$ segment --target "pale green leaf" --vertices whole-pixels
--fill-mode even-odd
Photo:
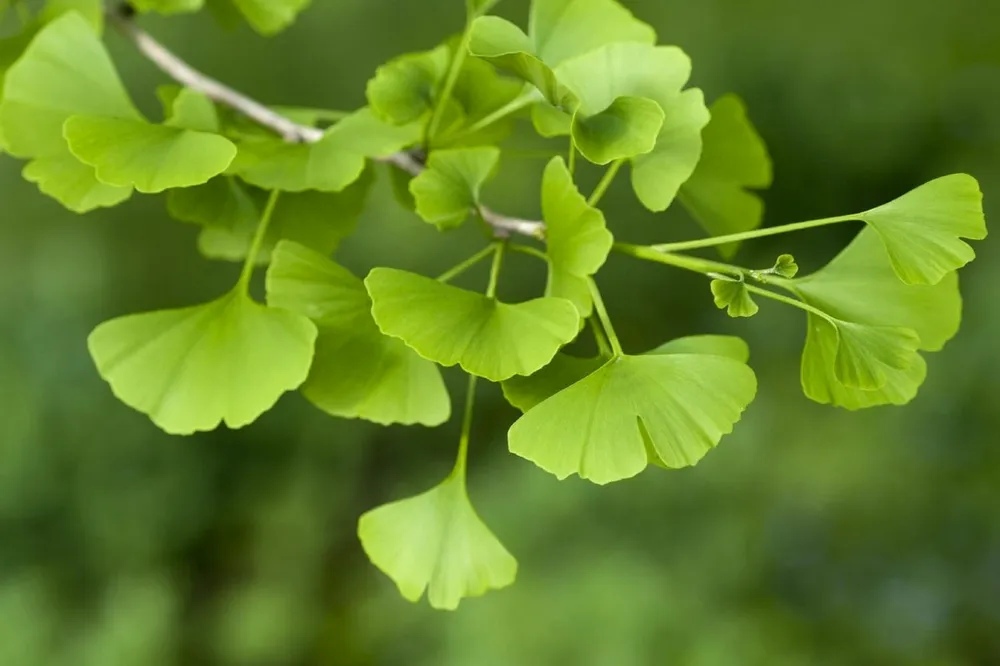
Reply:
[[[166,15],[195,12],[200,10],[204,5],[205,0],[131,0],[130,5],[138,11],[143,13],[154,12]]]
[[[679,200],[710,235],[718,236],[743,232],[758,228],[763,221],[764,205],[760,197],[750,190],[769,188],[773,179],[772,165],[765,144],[749,119],[743,102],[737,95],[726,95],[717,100],[711,107],[711,119],[702,132],[702,156],[694,172],[679,192]],[[717,246],[721,254],[728,258],[737,252],[738,244]]]
[[[69,12],[77,12],[85,18],[95,32],[99,35],[103,32],[104,24],[104,0],[47,0],[38,16],[39,21],[43,24],[49,23]]]
[[[395,126],[381,121],[367,108],[356,112],[327,130],[323,139],[314,144],[291,144],[277,138],[246,140],[239,145],[239,153],[231,168],[248,182],[263,189],[299,192],[307,190],[340,191],[358,179],[364,169],[367,158],[385,157],[412,145],[420,139],[421,131],[418,124]]]
[[[449,109],[455,109],[458,117],[451,127],[443,123],[432,144],[436,147],[495,145],[507,137],[515,114],[506,115],[497,121],[494,114],[507,106],[523,95],[536,95],[534,91],[519,80],[500,76],[495,68],[483,61],[473,58],[465,58],[450,97]],[[476,132],[467,130],[490,117],[495,118]]]
[[[202,132],[216,133],[220,131],[220,119],[216,108],[213,102],[203,94],[188,88],[181,88],[174,94],[169,95],[169,112],[165,125],[178,128]],[[161,99],[165,99],[166,95],[161,95]]]
[[[102,207],[112,207],[128,199],[132,193],[132,188],[107,185],[98,181],[95,176],[93,167],[84,164],[77,159],[67,150],[63,153],[34,159],[25,166],[22,173],[25,180],[37,184],[41,192],[56,199],[69,210],[81,214]]]
[[[542,206],[546,229],[547,254],[549,258],[549,269],[546,295],[571,300],[584,318],[592,311],[592,301],[587,280],[602,267],[613,245],[613,237],[607,229],[603,213],[590,206],[576,187],[566,165],[561,158],[554,158],[547,166],[543,177],[542,194]]]
[[[745,282],[741,280],[721,279],[713,279],[710,285],[716,307],[720,309],[726,309],[729,316],[734,318],[754,316],[759,310],[749,291]]]
[[[909,284],[936,284],[947,274],[967,264],[976,257],[971,247],[960,239],[982,240],[988,235],[982,205],[982,193],[975,178],[966,174],[953,174],[929,182],[889,203],[861,214],[857,216],[876,229],[887,249],[894,268],[900,279]]]
[[[256,228],[260,217],[258,206],[242,184],[233,177],[219,176],[200,186],[170,190],[167,196],[167,208],[171,217],[180,221],[207,226],[216,226],[229,229]],[[284,197],[279,200],[279,205],[284,201]]]
[[[578,110],[573,118],[571,132],[575,146],[585,158],[596,164],[605,165],[613,161],[630,158],[649,153],[655,147],[664,119],[664,113],[659,104],[649,99],[638,97],[619,97],[607,108],[593,115],[587,115]]]
[[[364,419],[383,424],[397,423],[436,426],[446,421],[450,414],[450,401],[439,371],[434,364],[420,357],[400,340],[383,335],[372,320],[370,299],[362,281],[324,256],[296,243],[281,241],[274,250],[267,276],[268,304],[291,310],[313,319],[319,328],[315,359],[308,379],[301,389],[304,395],[319,408],[335,416]]]
[[[917,363],[920,357],[918,353],[919,337],[910,329],[892,326],[871,326],[836,320],[823,320],[829,330],[834,330],[839,339],[834,365],[835,376],[844,387],[866,390],[876,390],[885,387],[890,372],[907,370]]]
[[[561,479],[575,473],[600,485],[635,476],[651,462],[671,469],[695,465],[733,426],[756,393],[756,378],[745,364],[724,356],[696,354],[669,354],[615,357],[588,376],[533,407],[514,424],[508,434],[509,449]]]
[[[203,184],[226,170],[236,155],[236,147],[227,139],[215,134],[193,131],[165,125],[155,125],[142,120],[84,116],[72,116],[65,122],[64,134],[73,155],[86,164],[93,166],[98,180],[107,184],[120,187],[133,187],[140,192],[155,193],[172,188],[180,188]]]
[[[513,583],[516,576],[517,562],[481,520],[472,506],[465,488],[464,476],[454,473],[442,483],[424,494],[387,504],[365,513],[359,521],[358,533],[363,547],[370,560],[396,583],[403,597],[413,602],[418,601],[426,589],[430,606],[441,609],[456,609],[462,598],[478,596]]]
[[[459,227],[467,218],[473,206],[478,206],[481,188],[495,171],[500,157],[500,150],[491,147],[439,150],[431,152],[426,169],[410,182],[409,189],[414,198],[416,212],[424,220],[443,230]]]
[[[535,49],[531,39],[517,26],[499,17],[485,16],[476,19],[473,24],[469,49],[472,54],[489,62],[495,66],[518,77],[537,88],[551,104],[560,105],[569,100],[566,90],[559,84],[551,67],[547,65],[534,53]]]
[[[514,377],[502,383],[503,394],[510,404],[524,412],[588,376],[606,363],[609,359],[601,357],[580,358],[558,353],[551,363],[529,377]],[[700,335],[674,339],[645,353],[649,355],[678,354],[699,354],[727,357],[745,365],[749,359],[749,349],[745,341],[737,337],[717,335]]]
[[[542,102],[532,106],[531,113],[532,122],[536,132],[541,136],[547,138],[570,135],[572,130],[573,116],[547,103]]]
[[[366,93],[370,108],[383,119],[394,124],[406,124],[417,120],[433,109],[438,89],[448,70],[451,59],[450,50],[446,44],[431,51],[402,55],[379,67],[374,76],[367,84]]]
[[[798,273],[799,267],[793,255],[787,254],[782,254],[777,259],[773,267],[768,270],[769,273],[783,278],[790,279],[795,277]]]
[[[579,331],[579,317],[575,306],[568,300],[548,297],[517,304],[507,304],[486,296],[447,285],[426,277],[394,269],[375,268],[364,281],[373,302],[372,314],[383,333],[399,338],[425,358],[446,366],[458,364],[469,373],[497,382],[518,375],[530,375],[550,362],[560,347],[573,340]]]
[[[272,35],[286,28],[294,21],[298,14],[308,6],[311,0],[230,0],[239,10],[256,31],[264,35]]]
[[[122,402],[147,415],[162,429],[175,435],[215,429],[223,421],[230,429],[246,426],[272,407],[283,393],[298,388],[306,379],[313,356],[316,328],[309,319],[289,311],[272,309],[255,303],[239,288],[216,301],[193,307],[125,316],[99,325],[89,337],[88,345],[99,372]]]

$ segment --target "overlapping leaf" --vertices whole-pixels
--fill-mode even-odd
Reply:
[[[613,237],[607,229],[603,213],[589,205],[576,187],[566,165],[561,158],[554,158],[547,166],[543,177],[542,194],[543,215],[546,225],[546,239],[549,268],[546,295],[571,300],[584,318],[592,312],[592,301],[587,280],[603,266],[612,247]]]
[[[500,156],[500,149],[491,147],[439,150],[430,153],[427,168],[410,182],[409,189],[414,198],[416,212],[421,218],[443,230],[458,227],[466,220],[472,208],[479,203],[480,190],[496,169]]]
[[[454,473],[441,484],[426,493],[379,507],[363,515],[359,522],[358,533],[363,547],[370,560],[396,583],[403,597],[413,602],[418,601],[426,589],[431,606],[441,609],[456,609],[462,598],[478,596],[513,583],[516,576],[517,562],[476,514],[466,492],[464,474]]]
[[[447,285],[426,277],[394,269],[375,268],[364,281],[373,302],[372,315],[383,333],[401,339],[423,357],[445,366],[459,365],[469,373],[494,381],[502,381],[516,375],[530,375],[550,362],[560,347],[573,340],[579,331],[579,317],[575,306],[569,300],[547,297],[516,304],[508,304],[486,296]]]
[[[413,144],[421,138],[419,124],[392,125],[378,119],[371,110],[365,108],[349,116],[329,129],[321,140],[315,143],[288,143],[277,137],[250,139],[240,143],[238,155],[231,168],[247,182],[263,189],[296,192],[309,190],[340,191],[358,179],[363,172],[367,158],[385,157]]]
[[[614,357],[583,378],[534,406],[511,427],[508,437],[510,451],[531,461],[561,479],[575,473],[600,485],[638,475],[650,462],[671,469],[694,465],[730,431],[756,393],[756,378],[746,364],[725,356],[690,353]]]
[[[319,328],[315,358],[307,381],[302,387],[303,394],[319,408],[335,416],[364,419],[383,424],[393,423],[439,425],[448,419],[450,412],[449,398],[439,371],[434,364],[420,357],[400,340],[383,335],[372,320],[370,299],[361,280],[322,255],[296,243],[282,240],[275,249],[267,276],[268,304],[308,316]]]
[[[736,95],[725,95],[717,100],[710,109],[711,119],[702,132],[703,148],[701,158],[690,178],[683,185],[679,193],[679,200],[710,235],[719,236],[757,229],[763,221],[764,205],[760,197],[752,191],[770,187],[773,179],[772,165],[764,143],[749,119],[743,101]],[[718,246],[719,251],[727,258],[734,254],[738,246],[734,243]]]
[[[728,316],[736,318],[754,316],[759,310],[749,291],[745,282],[741,280],[723,279],[713,279],[710,285],[716,307],[727,310]]]
[[[829,264],[818,272],[790,283],[791,287],[805,302],[840,321],[852,322],[855,326],[874,327],[897,327],[912,333],[920,350],[937,351],[958,332],[961,316],[961,298],[956,274],[948,274],[936,285],[907,285],[898,279],[875,229],[865,229]],[[926,374],[926,364],[918,354],[907,354],[908,362],[901,368],[883,362],[881,369],[884,379],[880,386],[860,390],[846,387],[836,371],[840,339],[835,328],[817,314],[809,314],[807,336],[802,361],[802,382],[806,395],[816,401],[856,409],[885,404],[905,404],[914,398]]]
[[[225,25],[233,25],[241,14],[257,32],[264,35],[271,35],[281,31],[290,25],[303,10],[310,4],[310,0],[207,0],[210,9]],[[142,0],[147,4],[152,6],[153,10],[171,14],[163,8],[180,11],[187,6],[187,11],[194,11],[206,4],[206,0]],[[156,8],[159,4],[162,8]]]
[[[374,76],[368,83],[366,92],[370,108],[382,118],[395,124],[406,124],[417,120],[433,109],[438,90],[448,70],[451,57],[449,46],[443,45],[431,51],[402,55],[379,67]]]
[[[633,156],[632,181],[637,196],[646,207],[655,211],[665,210],[673,200],[682,184],[690,178],[700,158],[702,150],[702,130],[709,121],[709,113],[704,104],[703,94],[697,89],[682,90],[691,74],[691,62],[687,55],[677,47],[659,47],[638,43],[617,43],[608,45],[560,64],[556,71],[558,78],[580,101],[578,114],[597,114],[622,97],[642,98],[656,102],[665,116],[653,136],[651,149]],[[577,120],[572,126],[578,138]],[[576,137],[577,147],[583,148]]]
[[[298,388],[306,379],[313,356],[316,328],[308,318],[288,311],[268,308],[252,301],[240,286],[220,299],[199,306],[125,316],[99,325],[89,337],[88,345],[99,372],[122,402],[149,416],[162,430],[175,435],[214,429],[223,421],[230,429],[246,426],[272,407],[283,393]]]

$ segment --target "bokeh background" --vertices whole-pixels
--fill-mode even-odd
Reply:
[[[930,378],[912,406],[853,413],[809,403],[798,388],[798,360],[806,323],[800,313],[769,303],[754,320],[734,322],[713,307],[703,279],[614,256],[600,278],[625,347],[638,352],[677,335],[701,332],[738,333],[751,342],[761,393],[734,434],[693,470],[648,473],[604,489],[573,480],[561,483],[506,451],[504,433],[516,414],[488,384],[479,401],[472,454],[471,494],[481,514],[521,563],[517,584],[444,614],[401,600],[391,582],[367,563],[355,536],[356,518],[369,507],[428,488],[448,473],[457,441],[457,422],[432,431],[333,420],[293,394],[251,428],[171,438],[114,399],[92,367],[84,342],[93,325],[115,315],[205,301],[230,287],[239,268],[198,257],[193,227],[168,220],[161,197],[136,197],[118,209],[74,217],[20,179],[18,163],[0,159],[0,663],[4,666],[535,666],[1000,665],[1000,249],[994,239],[977,245],[978,261],[962,275],[966,309],[963,331],[943,352],[930,356]],[[882,203],[935,176],[966,170],[982,180],[988,214],[1000,215],[1000,7],[996,0],[634,0],[624,3],[694,57],[696,82],[712,99],[730,90],[743,94],[775,160],[777,183],[767,197],[769,225],[858,210]],[[398,53],[431,47],[462,27],[461,0],[318,0],[289,31],[266,41],[247,30],[223,31],[207,15],[142,21],[144,26],[197,66],[270,103],[356,109],[374,67]],[[479,241],[475,232],[441,236],[398,206],[382,172],[368,211],[338,259],[360,272],[377,263],[435,273],[471,252]],[[536,215],[539,177],[546,153],[563,148],[517,136],[488,200],[507,212]],[[640,242],[692,238],[699,231],[681,211],[654,217],[636,204],[623,177],[605,200],[612,228],[621,239]],[[743,249],[742,264],[765,266],[786,250],[811,270],[836,253],[855,230],[847,226],[761,242]],[[133,95],[152,114],[162,76],[113,33],[107,39]],[[511,297],[537,292],[541,271],[526,259],[514,258],[500,288]],[[504,0],[498,12],[523,22],[527,0]],[[449,372],[457,404],[463,378]]]

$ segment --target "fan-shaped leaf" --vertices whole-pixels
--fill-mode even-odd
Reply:
[[[439,371],[433,363],[421,358],[400,340],[383,335],[372,320],[370,299],[361,280],[322,255],[294,242],[282,241],[275,248],[267,275],[268,304],[288,309],[313,319],[319,328],[315,359],[308,379],[301,389],[304,395],[319,408],[335,416],[365,419],[383,424],[393,423],[438,425],[446,421],[450,414],[449,398]]]
[[[574,339],[579,331],[579,318],[575,306],[568,300],[548,297],[517,304],[506,304],[480,294],[453,287],[422,276],[394,269],[375,268],[364,281],[373,302],[372,314],[383,333],[401,339],[423,357],[445,366],[459,365],[469,373],[494,381],[502,381],[516,375],[530,375],[550,362],[560,347]]]
[[[638,97],[619,97],[609,107],[598,113],[588,116],[578,111],[574,116],[571,130],[575,146],[585,158],[594,163],[604,165],[616,160],[626,159],[649,153],[655,147],[658,135],[663,125],[664,113],[657,103],[649,99]]]
[[[546,238],[549,267],[546,295],[571,300],[584,318],[592,311],[592,302],[587,278],[595,274],[604,265],[613,243],[613,237],[607,229],[603,213],[590,206],[576,187],[566,165],[561,158],[554,158],[547,166],[543,177],[542,194],[543,217],[546,223]]]
[[[475,512],[468,497],[463,476],[456,473],[431,490],[420,495],[381,506],[364,514],[359,521],[358,533],[363,547],[370,560],[396,583],[403,597],[413,602],[418,601],[426,589],[431,606],[441,609],[455,609],[462,598],[479,596],[492,589],[498,589],[512,584],[516,576],[517,563]]]
[[[769,188],[773,178],[771,162],[765,144],[748,118],[744,102],[737,95],[726,95],[717,100],[711,107],[711,119],[702,132],[702,155],[693,174],[682,187],[679,194],[680,201],[710,235],[719,236],[757,229],[762,224],[764,209],[763,202],[758,195],[748,190]],[[727,258],[735,254],[738,244],[718,245],[721,254]]]
[[[936,284],[947,274],[965,265],[975,258],[974,250],[962,238],[980,240],[986,238],[987,232],[982,205],[982,194],[975,178],[965,174],[955,174],[933,180],[889,203],[861,214],[858,217],[876,229],[887,249],[894,268],[899,278],[908,284]]]
[[[86,164],[95,167],[97,179],[106,184],[119,187],[133,187],[143,193],[156,193],[172,188],[180,188],[203,184],[226,170],[236,155],[236,147],[227,139],[218,135],[163,125],[156,125],[140,120],[85,116],[74,116],[65,121],[64,134],[73,155]]]
[[[170,100],[168,117],[165,124],[174,127],[201,132],[216,133],[220,132],[220,119],[216,108],[213,102],[203,94],[188,88],[181,88]]]
[[[87,341],[98,370],[120,400],[148,416],[163,430],[176,435],[214,429],[222,422],[233,429],[246,426],[272,407],[284,392],[297,388],[306,379],[313,356],[316,327],[306,318],[288,311],[271,309],[254,302],[239,288],[218,300],[194,307],[126,316],[100,324]]]
[[[417,120],[433,109],[438,89],[448,70],[451,58],[449,46],[443,45],[431,51],[402,55],[379,67],[374,76],[368,83],[366,92],[370,108],[382,118],[394,124],[406,124]]]
[[[500,155],[500,150],[491,147],[438,150],[431,153],[425,170],[410,182],[409,189],[414,198],[416,211],[421,218],[443,230],[458,227],[466,220],[472,207],[478,205],[481,187],[494,174]]]
[[[745,282],[739,280],[721,279],[713,279],[710,285],[716,307],[727,310],[728,316],[736,318],[754,316],[759,310],[750,293]]]
[[[239,10],[255,30],[264,35],[270,35],[281,31],[287,27],[294,21],[298,14],[310,4],[310,0],[230,0]]]
[[[514,424],[509,433],[509,449],[562,479],[574,473],[601,485],[637,475],[651,462],[674,469],[695,464],[729,432],[756,393],[756,378],[745,364],[722,356],[694,354],[670,354],[615,357],[581,380],[533,407]]]

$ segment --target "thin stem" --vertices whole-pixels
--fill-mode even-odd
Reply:
[[[705,259],[669,253],[660,250],[655,247],[639,246],[622,243],[614,243],[613,250],[641,259],[678,267],[702,274],[718,273],[740,277],[750,272],[740,267]]]
[[[272,217],[280,196],[280,190],[272,190],[263,213],[260,219],[239,279],[239,283],[245,290],[249,290],[249,282],[256,266],[256,262],[266,236]]]
[[[625,355],[612,325],[599,290],[594,280],[589,277],[588,282],[594,304],[594,308],[599,318],[604,331],[611,346],[613,355],[619,357]]]
[[[518,244],[509,244],[509,249],[516,252],[537,258],[547,263],[549,262],[549,258],[545,253],[538,249],[530,246]]]
[[[426,131],[426,145],[430,145],[438,130],[442,121],[444,113],[467,55],[469,44],[471,40],[472,16],[469,16],[463,34],[455,52],[452,57],[448,73],[444,84],[436,102],[431,118]]]
[[[478,378],[470,373],[467,388],[467,392],[464,410],[462,426],[457,457],[453,474],[457,474],[464,481],[466,476],[468,452],[471,435],[471,430],[474,408],[477,380]]]
[[[821,317],[829,321],[833,321],[827,313],[804,302],[749,284],[745,284],[746,289],[750,292],[805,311]]]
[[[448,140],[455,141],[464,138],[484,129],[522,109],[538,100],[540,96],[532,86],[526,85],[524,91],[505,105],[485,116]]]
[[[587,319],[589,323],[596,343],[602,357],[609,357],[613,355],[613,352],[597,318],[592,316]]]
[[[855,221],[860,218],[856,215],[841,216],[826,218],[760,229],[728,235],[690,241],[656,245],[651,247],[660,251],[669,252],[681,251],[712,247],[729,243],[777,235],[850,221]]]
[[[506,243],[496,243],[494,246],[495,252],[491,268],[488,286],[486,293],[487,298],[495,298],[498,284],[499,277],[503,262],[506,247]]]
[[[446,283],[452,280],[467,271],[490,254],[496,251],[496,244],[492,243],[439,276],[437,280],[441,282]]]
[[[569,138],[568,159],[568,169],[571,177],[575,175],[576,163],[577,152],[572,137]]]
[[[624,161],[622,160],[617,160],[611,163],[589,199],[588,204],[592,207],[596,207],[599,203],[614,180]]]

